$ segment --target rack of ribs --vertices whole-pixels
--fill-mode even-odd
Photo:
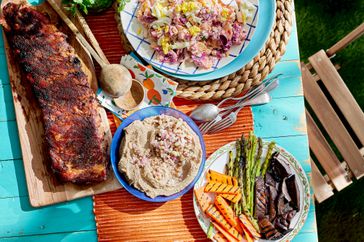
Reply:
[[[63,182],[70,182],[78,184],[86,184],[100,182],[107,178],[108,159],[107,152],[108,148],[104,141],[104,133],[100,132],[101,118],[98,112],[98,105],[93,92],[89,85],[86,74],[82,70],[82,64],[74,50],[66,40],[67,36],[54,26],[47,15],[39,12],[25,4],[8,3],[3,9],[4,25],[5,32],[16,61],[20,66],[23,85],[30,85],[36,99],[42,112],[46,143],[49,149],[49,154],[51,161],[51,168],[59,179]]]

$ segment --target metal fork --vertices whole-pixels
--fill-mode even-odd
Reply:
[[[219,105],[220,105],[227,100],[239,100],[239,102],[226,109],[218,114],[216,118],[214,120],[207,122],[205,122],[199,125],[199,128],[202,134],[204,134],[208,132],[216,123],[221,121],[225,115],[231,113],[233,109],[239,107],[245,102],[248,100],[258,96],[263,92],[268,92],[276,88],[279,84],[279,79],[276,78],[282,74],[277,74],[279,75],[276,75],[271,78],[267,79],[259,85],[251,90],[242,97],[226,99],[219,103]],[[254,101],[253,103],[252,101],[251,105],[255,105]]]
[[[203,124],[199,127],[202,134],[206,134],[208,131],[212,129],[221,122],[228,117],[227,115],[234,111],[234,107],[233,109],[221,112],[213,121],[207,122]],[[239,106],[235,107],[235,108],[239,108],[240,110],[244,107],[250,105],[250,106],[257,105],[261,105],[267,103],[267,94],[269,98],[269,94],[265,92],[260,95],[250,100],[244,102]]]
[[[244,106],[239,107],[236,111],[232,112],[227,116],[217,122],[213,123],[215,124],[209,127],[211,128],[207,130],[202,134],[209,133],[215,133],[227,128],[233,125],[237,120],[238,113],[246,106],[250,105],[249,101],[242,105]],[[262,101],[260,105],[267,103],[271,101],[271,96],[267,93],[265,93],[261,95],[258,97],[262,99]]]

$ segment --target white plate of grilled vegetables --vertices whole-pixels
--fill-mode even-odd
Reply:
[[[225,145],[219,149],[207,159],[204,172],[195,185],[193,202],[196,216],[200,225],[210,239],[214,241],[245,241],[290,241],[301,229],[306,219],[310,203],[310,191],[308,179],[299,162],[289,153],[274,143],[265,141],[252,134]]]

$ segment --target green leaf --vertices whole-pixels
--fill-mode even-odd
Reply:
[[[118,4],[118,9],[116,9],[120,12],[123,11],[124,7],[125,9],[126,4],[130,2],[130,0],[117,0],[117,1],[119,5]]]

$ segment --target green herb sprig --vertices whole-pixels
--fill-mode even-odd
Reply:
[[[77,10],[78,9],[79,9],[86,14],[88,14],[88,6],[90,6],[94,4],[95,2],[95,0],[62,0],[62,2],[65,6],[65,9],[69,11],[74,15],[76,14]]]
[[[118,6],[118,7],[117,11],[119,12],[123,11],[124,7],[125,9],[126,4],[130,2],[132,0],[117,0]]]

